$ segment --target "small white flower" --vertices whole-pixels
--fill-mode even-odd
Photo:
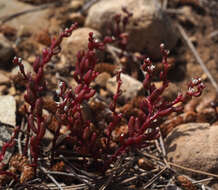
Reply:
[[[62,97],[58,97],[60,98],[60,103],[63,103],[64,101]]]
[[[66,106],[68,105],[64,106],[64,110],[65,112],[68,111],[68,106]]]
[[[55,102],[58,107],[61,103],[59,102]]]
[[[149,69],[152,71],[156,68],[155,67],[154,65],[151,65]]]
[[[162,48],[166,47],[165,46],[164,43],[161,43],[160,46]]]
[[[61,81],[60,83],[59,81],[58,87],[61,88],[64,84],[65,83]]]
[[[115,36],[110,37],[113,39],[111,40],[115,40],[116,39]]]
[[[192,83],[195,85],[199,82],[198,79],[192,79]]]
[[[22,62],[22,58],[18,58],[18,62],[22,63],[20,62]]]
[[[57,88],[56,93],[58,96],[61,94],[61,90],[59,89],[58,90]]]
[[[99,43],[100,42],[99,39],[95,39],[94,41],[95,43]]]
[[[190,87],[188,90],[189,93],[194,93],[195,91],[195,89]]]

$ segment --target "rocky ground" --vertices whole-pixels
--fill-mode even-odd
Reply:
[[[130,153],[119,163],[115,163],[110,171],[104,176],[95,171],[95,167],[88,171],[80,167],[80,157],[71,155],[65,158],[59,157],[55,165],[45,167],[48,159],[48,154],[41,154],[41,167],[35,176],[18,183],[10,179],[4,184],[5,179],[1,179],[2,189],[125,189],[176,189],[194,190],[201,189],[218,189],[218,150],[217,97],[218,87],[216,81],[218,81],[217,69],[218,55],[217,57],[218,29],[217,19],[218,2],[202,0],[136,0],[65,0],[61,1],[55,0],[0,0],[0,126],[0,146],[10,139],[16,125],[27,126],[24,114],[24,101],[25,85],[20,76],[18,66],[13,65],[12,61],[15,55],[22,58],[26,72],[33,72],[33,63],[37,55],[41,55],[42,50],[51,44],[51,36],[56,36],[63,29],[77,22],[79,26],[70,37],[64,40],[61,46],[61,53],[54,57],[46,66],[45,77],[49,91],[45,97],[55,100],[58,81],[65,81],[73,90],[77,84],[73,77],[75,69],[76,58],[78,51],[88,49],[88,42],[89,32],[93,32],[96,38],[100,41],[111,32],[111,25],[114,15],[121,13],[123,5],[133,14],[126,27],[128,35],[128,42],[124,54],[120,54],[120,46],[108,46],[104,53],[98,52],[99,61],[95,69],[100,73],[91,85],[96,91],[96,97],[108,105],[117,89],[116,76],[117,65],[122,65],[123,71],[120,78],[123,82],[122,88],[123,92],[119,100],[117,109],[127,117],[139,107],[138,103],[143,89],[143,74],[138,63],[135,59],[142,54],[150,57],[156,68],[157,77],[162,69],[161,60],[160,44],[164,43],[170,51],[168,60],[170,67],[168,78],[171,82],[168,88],[163,94],[165,99],[172,100],[177,97],[178,92],[186,92],[187,83],[195,77],[200,77],[206,87],[201,97],[192,99],[184,107],[184,111],[177,114],[174,113],[163,119],[159,124],[161,135],[160,139],[150,142],[148,147]],[[15,138],[19,144],[7,150],[3,162],[8,167],[9,160],[13,160],[15,155],[23,152],[19,147],[23,140],[22,134]],[[48,147],[54,136],[52,129],[48,129],[42,143]],[[115,139],[123,132],[128,131],[127,124],[119,126],[113,135]],[[157,87],[162,85],[157,78],[153,82]],[[16,175],[22,175],[23,169],[16,169]],[[101,117],[96,108],[96,117]],[[93,99],[90,105],[97,103]],[[94,116],[87,113],[87,117]],[[202,68],[202,64],[207,68]]]

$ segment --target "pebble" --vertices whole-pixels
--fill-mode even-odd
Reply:
[[[129,20],[127,27],[127,31],[129,38],[127,48],[132,51],[137,51],[145,53],[152,59],[161,59],[160,47],[160,43],[164,43],[169,50],[175,47],[178,38],[174,28],[169,17],[160,9],[161,6],[160,1],[148,0],[110,0],[103,0],[96,3],[89,9],[86,21],[85,26],[95,29],[99,31],[104,35],[108,33],[109,27],[113,21],[113,17],[117,14],[122,13],[122,7],[124,7],[130,12],[134,14]]]
[[[193,169],[211,173],[218,174],[218,148],[217,150],[218,144],[218,125],[211,125],[208,123],[185,123],[187,124],[182,124],[176,127],[166,138],[166,144],[165,142],[166,148],[168,161],[172,162],[179,165]],[[201,176],[200,174],[187,172],[183,170],[182,172],[193,177],[197,177]],[[179,170],[178,168],[175,169]]]
[[[139,81],[126,74],[121,73],[121,78],[122,82],[121,89],[122,91],[121,98],[124,98],[124,100],[129,100],[136,96],[143,88],[143,84]],[[116,93],[117,89],[117,85],[116,76],[115,76],[107,80],[106,86],[107,90],[111,92],[114,95]]]

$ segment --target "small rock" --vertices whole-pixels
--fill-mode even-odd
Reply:
[[[6,85],[0,85],[0,95],[4,95],[7,94],[8,88],[8,86]]]
[[[84,2],[83,0],[72,0],[69,6],[72,10],[73,11],[77,11],[78,10],[83,6]]]
[[[178,94],[181,90],[178,85],[177,85],[174,83],[170,83],[166,90],[164,91],[162,95],[165,99],[170,100],[172,100],[176,98]],[[154,82],[155,86],[158,88],[160,88],[162,86],[162,82]]]
[[[212,183],[211,189],[216,190],[218,190],[218,183],[216,182],[214,183]]]
[[[10,83],[10,79],[6,73],[2,71],[0,71],[0,84],[9,84]]]
[[[201,81],[205,81],[209,78],[208,77],[206,73],[203,73],[200,78],[203,80]]]
[[[184,6],[177,11],[181,11],[183,13],[179,15],[178,16],[179,21],[185,24],[197,25],[197,22],[195,18],[194,20],[192,7],[188,6]]]
[[[7,124],[9,124],[15,126],[16,122],[16,117],[15,113],[16,109],[16,104],[15,99],[11,96],[7,95],[9,96],[0,96],[0,108],[1,106],[0,113],[0,122]],[[13,133],[13,129],[8,127],[3,124],[0,124],[0,149],[2,148],[3,144],[9,141]],[[12,148],[7,149],[3,161],[4,164],[7,164],[14,150],[14,147],[10,147]]]
[[[45,134],[42,140],[42,144],[45,145],[43,147],[45,148],[43,149],[46,153],[49,146],[50,149],[49,145],[52,144],[52,139],[54,138],[54,134],[47,129],[45,132]]]
[[[14,28],[5,24],[1,26],[0,27],[0,33],[2,33],[7,39],[11,40],[15,40],[16,38],[16,36],[17,30]]]
[[[75,89],[78,85],[78,84],[75,79],[71,79],[70,81],[69,79],[70,88],[71,86],[72,90],[76,90]]]
[[[101,88],[99,93],[101,97],[105,97],[108,96],[108,91],[107,91],[102,88]]]
[[[65,60],[71,61],[69,62],[72,66],[73,63],[74,65],[77,59],[77,53],[82,50],[87,50],[88,48],[88,43],[89,33],[92,32],[95,34],[96,38],[100,38],[100,34],[98,31],[88,28],[83,27],[85,28],[80,28],[72,32],[72,35],[68,38],[64,40],[62,45],[63,53],[68,58]]]
[[[16,125],[16,113],[15,115],[16,109],[16,102],[13,96],[7,95],[5,96],[0,96],[0,122],[14,126]]]
[[[35,55],[31,55],[27,58],[27,62],[32,63],[35,61],[36,57]]]
[[[10,68],[12,64],[11,65],[12,60],[15,55],[15,52],[8,40],[1,34],[0,35],[0,67],[6,69]]]
[[[44,10],[29,12],[31,13],[24,14],[18,17],[15,18],[17,19],[12,19],[7,21],[7,25],[12,27],[18,30],[20,27],[24,26],[28,28],[28,30],[33,32],[38,31],[41,29],[45,29],[48,28],[49,24],[48,17],[49,10],[48,9],[44,9]],[[35,8],[35,6],[29,5],[28,4],[17,1],[10,0],[6,1],[4,0],[0,0],[0,6],[2,7],[0,13],[0,18],[8,15],[12,15],[17,13]]]
[[[84,25],[85,19],[85,17],[79,12],[77,13],[73,13],[70,15],[69,16],[70,21],[73,23],[77,22],[79,25]]]
[[[196,190],[198,189],[196,185],[197,184],[193,184],[192,180],[188,177],[184,175],[180,175],[176,176],[176,183],[180,185],[183,189],[188,190]]]
[[[51,39],[48,29],[44,30],[43,30],[36,32],[38,33],[35,33],[34,37],[36,40],[38,42],[44,45],[49,46],[50,46],[51,42]]]
[[[126,7],[129,12],[133,13],[133,17],[131,17],[127,26],[127,31],[129,35],[129,41],[127,47],[129,50],[134,51],[144,52],[154,59],[161,59],[160,47],[159,47],[161,43],[165,43],[166,46],[169,50],[175,47],[177,40],[177,36],[172,25],[170,20],[167,15],[163,13],[160,8],[161,6],[159,1],[149,0],[112,0],[102,0],[93,5],[89,10],[87,18],[85,24],[85,26],[93,28],[99,31],[103,34],[107,34],[108,29],[112,22],[114,15],[122,13],[122,7]]]
[[[111,78],[111,75],[109,73],[105,72],[101,73],[97,76],[95,80],[96,84],[102,87],[106,87],[107,80]]]
[[[24,66],[24,71],[27,73],[31,73],[29,72],[33,73],[34,72],[33,69],[32,65],[26,61],[24,59],[22,62]],[[20,74],[20,71],[19,66],[16,66],[16,67],[12,69],[11,75],[14,76],[18,75],[19,72]]]
[[[8,95],[9,94],[13,96],[17,95],[16,94],[16,88],[13,86],[11,86],[8,91]]]
[[[96,64],[95,69],[95,71],[100,72],[98,73],[106,72],[112,75],[115,74],[116,68],[117,70],[117,65],[112,64],[108,63],[98,63],[100,64]]]
[[[0,123],[0,150],[1,150],[3,145],[9,141],[13,133],[13,132],[12,128],[7,127],[9,126],[1,125]],[[7,164],[9,161],[11,157],[14,150],[14,147],[10,147],[12,148],[7,149],[6,154],[5,152],[4,158],[2,162],[5,164]]]
[[[209,123],[186,123],[188,124],[183,124],[176,127],[166,138],[166,146],[167,156],[168,160],[174,163],[182,166],[191,168],[197,170],[218,174],[218,148],[217,150],[218,144],[218,126],[212,125],[211,127]],[[186,173],[195,177],[199,176],[199,174],[193,173]]]
[[[32,34],[28,27],[23,25],[21,25],[18,30],[17,35],[19,38],[25,38],[26,37],[27,38],[31,36]]]
[[[143,88],[143,84],[139,81],[133,78],[128,75],[121,73],[121,78],[122,82],[121,89],[122,91],[121,98],[125,98],[123,99],[128,100],[136,96]],[[117,85],[116,76],[113,77],[108,80],[107,79],[106,87],[111,93],[115,94],[117,90]]]
[[[143,169],[148,171],[152,171],[151,170],[155,169],[155,167],[154,163],[147,159],[148,158],[143,157],[144,158],[140,158],[138,161],[138,166]]]

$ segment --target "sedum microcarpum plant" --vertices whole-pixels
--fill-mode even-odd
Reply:
[[[24,157],[25,169],[21,169],[21,165],[14,160],[9,162],[9,167],[1,165],[0,175],[6,176],[18,181],[18,173],[21,173],[20,183],[23,183],[36,175],[40,162],[39,158],[43,158],[43,146],[41,143],[45,135],[46,131],[52,123],[52,118],[55,118],[57,126],[55,130],[51,148],[48,157],[52,163],[59,155],[58,148],[63,145],[67,145],[68,151],[84,157],[91,157],[95,163],[99,163],[100,167],[95,169],[103,173],[109,168],[111,164],[126,153],[135,149],[139,149],[147,146],[149,142],[159,137],[159,128],[154,124],[159,119],[165,117],[173,112],[178,112],[182,110],[181,102],[183,104],[191,98],[200,96],[205,86],[200,79],[194,79],[189,83],[187,92],[179,95],[171,102],[163,100],[162,95],[169,85],[167,78],[167,73],[169,68],[167,58],[169,53],[165,48],[163,44],[159,45],[162,56],[163,71],[161,72],[159,77],[162,82],[162,86],[158,88],[152,83],[155,67],[152,63],[149,58],[143,58],[141,68],[145,75],[143,85],[145,94],[141,101],[139,114],[126,118],[118,111],[117,107],[119,98],[122,93],[122,82],[121,77],[122,69],[117,71],[117,89],[109,106],[105,103],[101,110],[108,110],[110,121],[103,118],[95,118],[93,114],[91,119],[87,119],[84,112],[93,109],[89,102],[95,98],[96,91],[91,84],[95,79],[99,73],[95,71],[95,67],[99,60],[96,53],[98,51],[105,51],[106,45],[109,43],[117,44],[124,53],[128,40],[128,36],[125,31],[125,28],[131,15],[125,9],[126,16],[123,18],[119,15],[115,17],[114,31],[113,36],[106,36],[102,42],[94,38],[94,34],[90,32],[89,37],[88,50],[78,52],[73,78],[78,83],[74,90],[63,81],[59,83],[56,93],[59,100],[58,102],[53,101],[53,109],[48,111],[50,116],[43,114],[47,103],[44,95],[49,91],[45,77],[46,72],[45,65],[51,60],[53,56],[59,54],[61,49],[60,46],[63,39],[69,37],[73,30],[77,29],[77,24],[72,25],[70,28],[64,30],[57,38],[53,38],[49,48],[44,49],[41,56],[36,57],[33,66],[34,73],[26,73],[21,58],[14,57],[13,63],[19,66],[23,79],[26,84],[26,89],[24,97],[25,103],[24,110],[27,123],[26,128],[21,130],[20,126],[16,127],[10,141],[3,145],[0,155],[0,161],[3,160],[6,150],[10,147],[15,145],[15,139],[18,133],[22,133],[25,138],[22,155],[16,158]],[[129,131],[120,135],[118,140],[114,141],[112,133],[125,121]],[[63,135],[61,131],[64,126],[65,133],[60,144],[59,140]],[[88,168],[89,163],[83,163],[81,167],[84,169]],[[9,168],[13,165],[14,170]],[[102,121],[96,121],[97,119]]]

